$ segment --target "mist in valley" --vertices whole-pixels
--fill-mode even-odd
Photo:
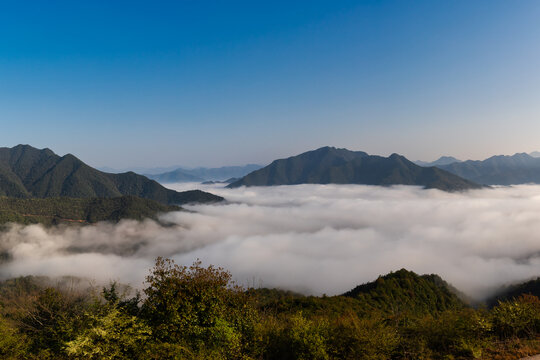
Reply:
[[[162,215],[159,222],[124,220],[117,224],[103,223],[82,227],[53,227],[8,225],[0,235],[1,275],[5,278],[23,275],[76,276],[103,282],[115,280],[140,288],[156,257],[163,256],[174,259],[178,264],[189,265],[197,259],[228,269],[240,285],[284,288],[308,294],[340,294],[359,284],[376,279],[378,275],[404,268],[420,273],[436,273],[468,295],[480,299],[491,294],[498,286],[537,277],[540,273],[540,186],[530,185],[491,188],[460,193],[451,193],[406,186],[383,187],[354,185],[306,185],[226,189],[219,185],[183,184],[167,185],[177,191],[198,188],[225,197],[227,202],[219,204],[186,206],[187,211],[175,212]]]

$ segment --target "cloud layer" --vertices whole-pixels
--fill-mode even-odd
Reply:
[[[100,281],[121,280],[139,288],[157,256],[172,257],[177,263],[189,265],[198,257],[206,264],[215,264],[229,269],[240,284],[284,288],[315,294],[338,294],[378,276],[403,267],[421,273],[437,273],[470,296],[481,298],[500,285],[540,276],[540,186],[522,186],[488,189],[454,194],[405,186],[388,188],[354,185],[299,185],[274,187],[227,189],[205,186],[201,188],[223,196],[229,201],[225,204],[191,206],[192,212],[177,212],[164,215],[162,219],[170,225],[164,226],[152,221],[123,221],[116,225],[106,223],[81,228],[65,227],[46,229],[38,225],[26,226],[12,225],[0,234],[0,252],[8,258],[0,266],[2,277],[32,274],[56,276],[71,275],[88,277]],[[195,184],[176,184],[173,188],[182,190]]]

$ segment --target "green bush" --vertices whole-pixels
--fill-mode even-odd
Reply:
[[[492,313],[493,331],[499,338],[520,337],[524,337],[529,338],[534,336],[540,332],[540,301],[537,297],[530,295],[524,295],[515,300],[500,302],[497,306],[493,308]]]
[[[171,260],[158,258],[155,267],[147,278],[148,287],[143,291],[147,296],[143,304],[142,315],[152,327],[156,340],[166,343],[173,343],[184,344],[196,352],[205,353],[211,352],[216,356],[216,351],[228,358],[240,358],[243,350],[252,346],[253,327],[255,322],[255,312],[248,302],[248,298],[242,289],[234,285],[230,274],[222,269],[210,266],[204,269],[199,261],[188,267],[175,265]]]

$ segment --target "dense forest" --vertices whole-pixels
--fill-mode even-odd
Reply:
[[[540,352],[540,299],[531,295],[521,295],[498,302],[492,307],[472,308],[453,293],[451,287],[436,275],[419,276],[412,272],[401,270],[381,277],[374,282],[362,285],[341,296],[306,296],[276,289],[246,289],[234,284],[230,273],[220,268],[203,267],[199,261],[189,267],[179,266],[170,260],[158,258],[145,281],[142,293],[133,293],[128,287],[113,283],[101,288],[89,285],[84,280],[67,278],[57,279],[25,277],[0,282],[0,358],[5,359],[291,359],[514,359]]]
[[[54,225],[63,223],[76,224],[88,224],[103,221],[117,222],[122,219],[131,219],[142,220],[146,218],[156,219],[158,214],[170,211],[177,211],[182,209],[177,206],[163,204],[152,200],[129,196],[122,196],[113,198],[71,198],[63,197],[42,199],[38,198],[25,199],[9,197],[0,197],[0,224],[12,223]]]

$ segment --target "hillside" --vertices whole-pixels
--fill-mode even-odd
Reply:
[[[233,282],[231,273],[213,266],[203,267],[197,261],[191,266],[177,266],[172,260],[158,258],[145,283],[142,296],[121,283],[112,282],[101,290],[88,280],[70,276],[50,278],[39,275],[0,280],[0,353],[3,359],[177,359],[304,359],[349,360],[388,359],[402,360],[419,359],[518,359],[540,352],[540,299],[533,297],[503,302],[490,309],[475,309],[458,302],[438,303],[433,298],[444,298],[446,286],[437,275],[422,276],[403,270],[380,277],[376,282],[363,285],[360,294],[381,297],[389,303],[382,311],[375,306],[364,306],[369,299],[347,296],[303,296],[293,292],[273,289],[244,289]],[[420,298],[430,300],[428,306],[409,309],[404,307]],[[11,261],[9,254],[0,254],[5,262]],[[383,304],[377,299],[373,304]]]
[[[117,222],[122,219],[131,219],[142,220],[146,218],[156,219],[158,214],[171,211],[180,211],[181,207],[170,205],[165,205],[155,201],[131,196],[112,198],[52,198],[40,199],[34,198],[26,199],[7,197],[0,197],[0,225],[11,222],[25,224],[33,224],[38,223],[46,225],[52,225],[62,223],[79,223],[83,224],[94,223],[101,221],[108,221]]]
[[[469,180],[480,184],[493,185],[506,185],[530,183],[540,183],[540,158],[536,158],[524,153],[519,153],[512,156],[494,156],[482,161],[476,161],[470,160],[458,163],[437,166],[442,169]]]
[[[387,158],[376,156],[371,156],[364,152],[328,147],[318,149],[285,159],[276,160],[269,165],[259,170],[253,172],[228,186],[232,188],[242,186],[259,186],[309,184],[355,184],[378,185],[418,185],[427,188],[435,188],[448,191],[455,191],[479,188],[481,186],[435,167],[422,167],[413,163],[402,156],[394,154]]]
[[[410,312],[415,313],[429,313],[433,314],[444,310],[464,308],[465,302],[457,295],[454,289],[437,275],[418,275],[413,272],[402,269],[400,270],[380,277],[376,280],[356,287],[342,295],[358,300],[364,308],[375,309],[390,313]]]
[[[116,197],[128,195],[154,200],[166,204],[183,204],[191,202],[212,202],[224,200],[221,197],[197,190],[193,191],[179,192],[167,189],[158,183],[143,176],[130,172],[119,174],[112,174],[99,171],[89,166],[71,154],[60,157],[48,149],[37,149],[27,145],[19,145],[12,148],[0,148],[0,196],[8,196],[22,198],[30,198],[69,197],[78,198],[101,197]]]
[[[540,278],[536,278],[525,282],[504,287],[497,291],[499,292],[486,301],[489,306],[495,306],[499,301],[503,301],[514,300],[518,298],[522,295],[532,295],[540,297]]]

